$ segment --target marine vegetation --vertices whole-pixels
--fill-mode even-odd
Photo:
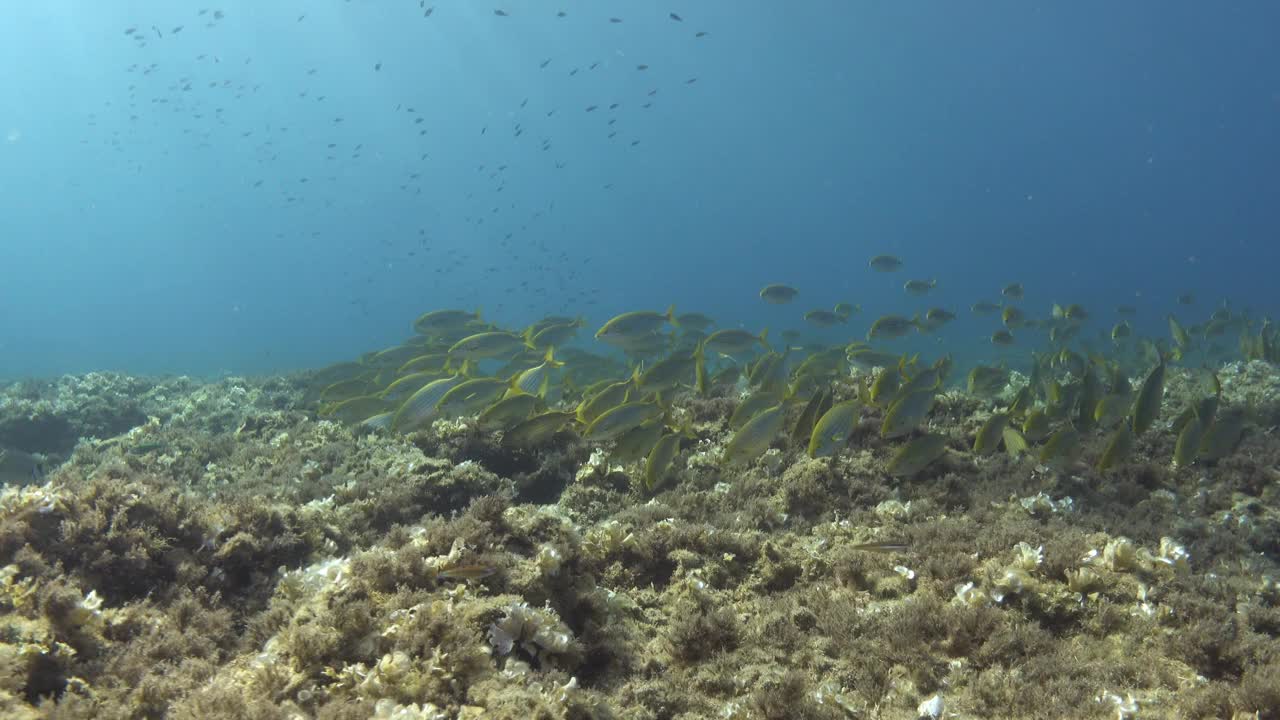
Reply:
[[[289,377],[201,382],[98,375],[0,389],[0,466],[7,469],[0,505],[0,712],[4,717],[451,718],[1275,717],[1280,704],[1280,443],[1280,384],[1270,323],[1233,313],[1156,338],[1102,329],[1103,346],[1085,332],[1093,313],[1072,304],[1035,320],[1027,310],[990,317],[1036,350],[1007,365],[958,368],[947,354],[929,359],[862,342],[771,344],[767,329],[721,328],[701,314],[640,309],[617,316],[583,339],[581,318],[554,316],[517,328],[490,323],[479,311],[447,309],[422,314],[403,343]],[[938,331],[942,308],[925,319],[890,316],[870,323],[872,341]],[[1211,344],[1228,329],[1241,335],[1242,358]],[[123,387],[132,401],[118,417],[100,412]],[[54,446],[33,446],[47,427],[67,429]],[[797,292],[770,288],[760,296],[783,307]],[[903,261],[877,258],[870,266],[892,273]],[[1000,295],[1021,300],[1016,283]]]

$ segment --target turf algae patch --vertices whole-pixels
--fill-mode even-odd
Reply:
[[[676,393],[667,412],[688,429],[661,487],[646,488],[643,459],[611,464],[608,443],[596,445],[567,432],[542,446],[512,451],[470,419],[439,421],[406,436],[338,424],[288,406],[263,407],[282,382],[245,383],[242,404],[206,404],[209,387],[174,388],[171,408],[118,435],[79,441],[66,462],[39,481],[0,490],[0,709],[5,717],[408,718],[898,718],[939,711],[974,717],[1270,717],[1280,683],[1279,444],[1266,421],[1277,416],[1272,372],[1255,363],[1222,369],[1223,404],[1247,413],[1240,443],[1224,457],[1174,468],[1172,421],[1204,393],[1203,382],[1171,366],[1160,411],[1123,460],[1101,474],[1094,469],[1108,431],[1082,431],[1077,460],[1050,466],[1004,452],[972,453],[973,438],[1005,402],[947,390],[908,440],[880,439],[881,411],[868,408],[835,454],[813,460],[802,445],[782,441],[740,467],[721,463],[737,396],[723,384],[705,398]],[[892,478],[887,463],[902,443],[927,432],[947,437],[945,456],[910,477]],[[855,382],[834,387],[841,402],[858,391]]]

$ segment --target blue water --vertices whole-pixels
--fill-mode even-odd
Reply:
[[[1274,313],[1280,253],[1280,43],[1280,6],[1273,2],[914,3],[683,1],[669,3],[495,0],[492,5],[439,0],[428,19],[415,1],[215,2],[41,0],[7,4],[0,30],[0,268],[0,376],[114,369],[133,372],[252,373],[319,365],[399,342],[415,315],[430,308],[483,306],[486,318],[516,327],[547,313],[585,314],[593,326],[620,311],[668,306],[709,313],[724,326],[799,328],[803,311],[849,300],[864,308],[848,327],[818,333],[831,342],[862,335],[876,315],[945,306],[961,316],[940,337],[910,341],[926,349],[983,349],[995,320],[970,316],[968,306],[1015,280],[1027,286],[1026,311],[1044,317],[1052,302],[1082,302],[1105,331],[1119,302],[1139,307],[1139,330],[1161,334],[1166,312],[1204,316],[1221,301]],[[802,294],[791,306],[765,306],[755,294],[767,282],[792,283]],[[870,272],[865,261],[877,252],[899,254],[907,268],[893,276]],[[907,278],[938,278],[935,294],[918,300],[900,289]],[[1194,290],[1197,306],[1177,309],[1175,296]]]

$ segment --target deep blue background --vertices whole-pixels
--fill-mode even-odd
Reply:
[[[862,304],[865,312],[829,340],[858,335],[881,313],[947,306],[962,317],[943,334],[939,348],[983,348],[994,321],[970,317],[967,307],[1015,279],[1027,285],[1026,310],[1042,317],[1052,302],[1083,302],[1105,330],[1118,302],[1138,305],[1144,330],[1159,334],[1179,292],[1196,292],[1193,320],[1224,299],[1268,313],[1277,309],[1280,128],[1280,5],[1273,2],[877,3],[840,0],[776,3],[706,0],[651,3],[564,0],[566,19],[536,0],[494,0],[510,17],[495,17],[492,7],[442,0],[425,20],[417,2],[219,2],[226,18],[207,28],[194,3],[47,1],[7,5],[0,40],[0,376],[108,369],[142,372],[255,372],[317,365],[398,341],[423,309],[483,305],[488,318],[517,326],[546,312],[585,313],[594,325],[619,311],[675,305],[753,328],[798,326],[801,312],[844,300]],[[768,307],[755,298],[761,284],[781,281],[802,290],[796,306]],[[908,267],[896,276],[870,273],[865,261],[880,251],[900,255]],[[908,277],[939,279],[934,296],[909,299],[899,287]]]

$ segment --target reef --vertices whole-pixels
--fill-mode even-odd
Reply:
[[[972,453],[973,437],[999,402],[952,389],[941,396],[925,424],[948,440],[945,455],[912,477],[892,478],[885,468],[897,444],[881,440],[872,409],[836,455],[813,460],[779,438],[758,459],[729,469],[717,461],[729,438],[728,417],[740,399],[732,388],[677,396],[674,412],[690,432],[661,488],[646,491],[642,463],[613,464],[598,446],[566,431],[539,449],[509,449],[471,419],[442,420],[405,435],[319,418],[301,378],[147,379],[101,373],[0,387],[0,448],[39,461],[38,473],[10,472],[0,496],[0,716],[8,718],[574,718],[1007,718],[1280,717],[1280,372],[1263,361],[1221,368],[1222,402],[1250,408],[1240,445],[1215,462],[1172,468],[1173,433],[1143,434],[1120,466],[1102,474],[1084,461],[1052,468],[1027,458]],[[1157,427],[1167,428],[1204,390],[1192,372],[1171,368]]]

